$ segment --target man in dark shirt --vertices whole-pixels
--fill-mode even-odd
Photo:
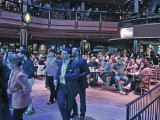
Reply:
[[[121,58],[120,58],[117,63],[114,64],[112,68],[112,70],[115,74],[115,78],[114,76],[117,85],[121,95],[122,93],[122,89],[123,89],[121,85],[120,84],[120,80],[126,81],[125,82],[123,85],[123,87],[128,85],[130,81],[129,80],[125,75],[126,65],[122,64],[124,63],[124,60]]]
[[[79,57],[79,49],[75,47],[72,50],[73,60],[74,60],[78,63],[80,71],[80,77],[78,79],[78,83],[80,87],[80,93],[79,91],[80,101],[80,120],[84,120],[85,119],[86,107],[86,89],[88,86],[88,84],[86,76],[90,73],[89,68],[87,64],[86,59],[85,59],[81,57]],[[78,116],[78,109],[76,99],[75,99],[73,107],[73,113],[72,117],[74,118]]]
[[[99,66],[98,62],[96,62],[96,57],[93,56],[91,59],[91,61],[88,63],[88,65],[91,68],[92,71],[94,69],[95,70],[95,69],[98,69],[98,66]],[[97,78],[98,78],[99,74],[96,74],[95,79],[93,79],[93,81],[90,79],[93,78],[95,74],[92,73],[89,75],[90,86],[91,84],[93,82],[93,83],[97,83]],[[92,82],[91,82],[92,81]]]
[[[89,67],[94,67],[92,68],[98,69],[98,65],[99,65],[97,61],[96,63],[96,57],[92,57],[91,61],[89,63]]]
[[[156,54],[152,61],[152,63],[154,66],[158,66],[159,60],[159,58],[158,54]]]

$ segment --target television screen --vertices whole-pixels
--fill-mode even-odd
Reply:
[[[129,27],[131,28],[121,28],[120,33],[121,38],[128,38],[133,37],[133,27]]]

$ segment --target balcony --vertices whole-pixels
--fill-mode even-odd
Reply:
[[[72,38],[93,39],[93,38],[100,39],[104,39],[112,38],[117,31],[117,22],[98,21],[94,21],[76,20],[66,20],[56,19],[44,18],[32,16],[32,22],[27,25],[27,27],[28,31],[33,33],[33,37],[36,39],[41,38]],[[19,37],[19,28],[21,25],[22,24],[21,13],[18,13],[6,11],[0,11],[0,31],[1,35],[6,36],[10,36]]]

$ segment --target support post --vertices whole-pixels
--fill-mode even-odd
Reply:
[[[27,23],[23,22],[23,19],[20,27],[20,45],[25,45],[27,49]],[[24,4],[24,2],[27,3],[27,0],[21,0],[21,1],[23,8],[22,14],[26,12],[27,12],[27,6],[28,5]]]

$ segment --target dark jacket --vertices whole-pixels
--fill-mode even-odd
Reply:
[[[5,86],[6,89],[8,85],[9,74],[10,76],[10,71],[6,65],[5,67],[0,59],[0,70],[1,74],[0,72],[1,76],[0,77],[2,81]]]
[[[35,77],[34,76],[34,65],[32,60],[30,59],[28,59],[25,63],[24,61],[23,68],[23,69],[28,79]]]
[[[69,94],[76,95],[77,95],[79,91],[79,87],[77,79],[79,78],[79,69],[78,65],[75,61],[71,60],[70,61],[68,64],[68,65],[65,76],[65,80],[67,89],[69,93]],[[63,61],[60,61],[58,65],[58,69],[57,73],[55,77],[56,81],[57,79],[59,84],[60,83],[61,68],[62,68]],[[59,85],[56,87],[58,88]]]
[[[6,75],[3,73],[3,67],[1,63],[0,65],[0,120],[12,120],[11,117],[9,109],[8,100],[7,92],[6,91],[6,87],[4,85],[5,77],[2,77]]]
[[[86,89],[88,86],[87,78],[86,77],[90,72],[88,65],[86,61],[87,60],[81,57],[79,57],[77,62],[79,66],[80,72],[80,76],[78,80],[78,82],[80,86],[81,89]]]

